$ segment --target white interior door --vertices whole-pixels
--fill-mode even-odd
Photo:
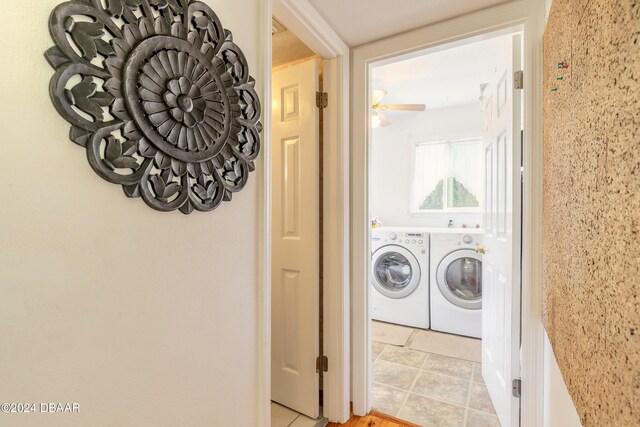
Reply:
[[[485,108],[485,133],[484,138],[485,160],[485,228],[484,243],[486,252],[483,258],[482,357],[482,371],[484,380],[502,426],[509,427],[519,425],[519,399],[512,396],[512,380],[520,376],[519,348],[520,344],[520,270],[521,206],[520,170],[521,158],[521,90],[514,89],[514,71],[521,70],[521,35],[504,36],[504,55],[497,64],[495,78],[491,83],[491,95]]]
[[[319,111],[316,106],[316,94],[318,86],[318,65],[314,59],[273,73],[273,135],[272,165],[273,169],[272,210],[272,400],[316,419],[319,414],[319,376],[316,372],[316,358],[319,352]]]

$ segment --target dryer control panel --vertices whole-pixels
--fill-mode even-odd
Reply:
[[[461,234],[459,237],[458,242],[458,246],[475,247],[481,244],[482,242],[482,236],[480,235],[466,234]]]

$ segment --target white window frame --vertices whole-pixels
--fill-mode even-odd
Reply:
[[[415,177],[417,165],[417,158],[416,153],[418,146],[436,144],[444,144],[459,143],[477,141],[482,144],[482,137],[478,135],[472,137],[440,139],[434,140],[418,140],[411,144],[411,167],[410,200],[409,213],[411,217],[420,217],[431,216],[435,214],[479,214],[483,213],[484,199],[484,186],[482,187],[480,195],[478,197],[479,204],[477,208],[462,208],[448,207],[441,209],[420,209],[414,205],[414,199],[416,188]],[[447,186],[445,181],[444,186],[443,204],[446,203],[446,198]]]

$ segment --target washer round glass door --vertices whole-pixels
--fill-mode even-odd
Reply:
[[[372,283],[375,289],[385,296],[396,299],[403,298],[411,294],[417,287],[420,281],[421,272],[419,264],[416,258],[410,251],[403,247],[395,245],[388,245],[379,249],[373,254],[371,263],[372,273]]]
[[[463,249],[454,251],[443,258],[437,268],[436,277],[437,284],[444,297],[453,304],[464,309],[482,309],[482,260],[481,255],[470,249]]]

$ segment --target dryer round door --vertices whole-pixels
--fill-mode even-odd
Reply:
[[[379,249],[373,254],[371,263],[372,273],[372,283],[375,289],[387,297],[397,299],[403,298],[411,294],[418,286],[420,282],[421,273],[418,261],[414,255],[410,251],[403,247],[395,245],[388,245]]]
[[[477,310],[482,308],[482,259],[480,255],[473,250],[467,249],[463,249],[452,252],[443,258],[438,266],[436,274],[436,280],[440,291],[447,300],[460,308]]]

